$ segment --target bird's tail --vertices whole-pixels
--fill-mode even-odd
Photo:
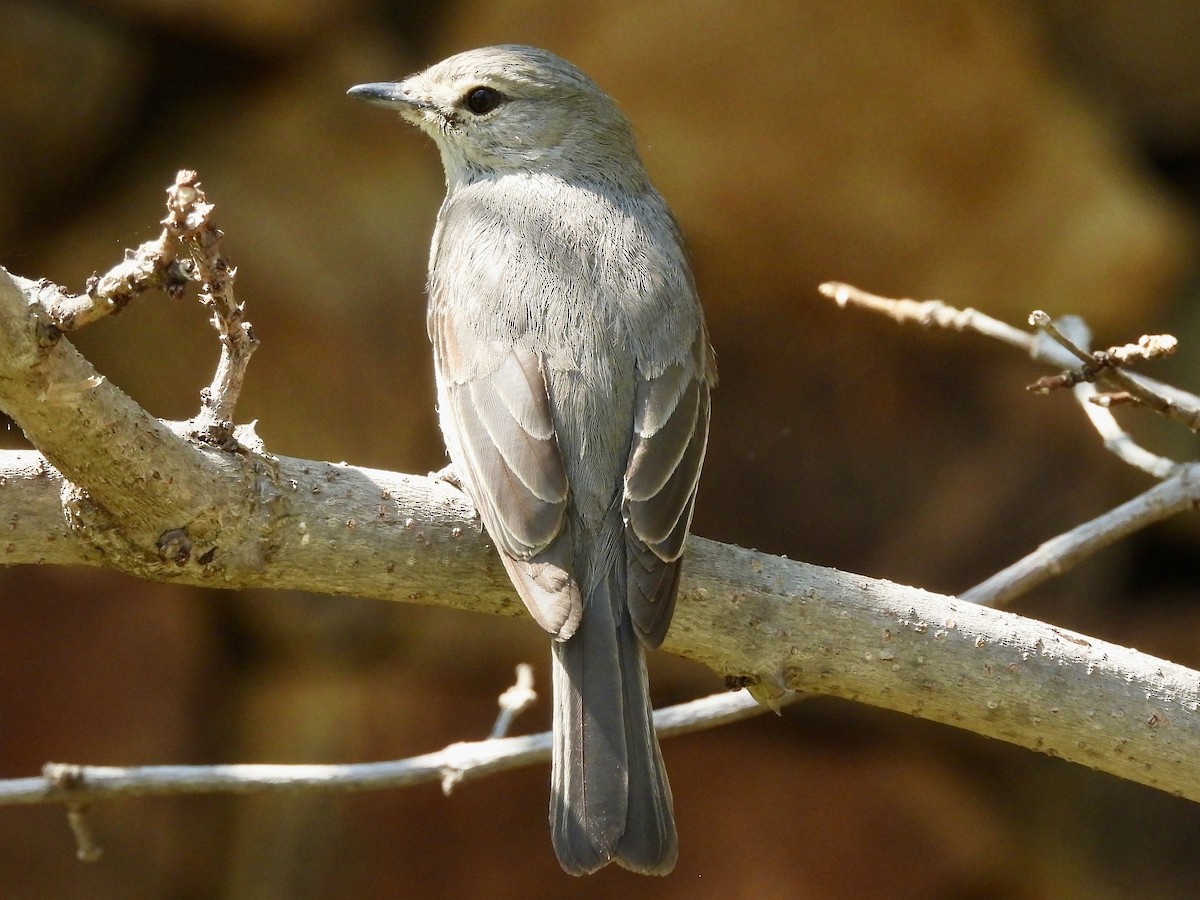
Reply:
[[[569,640],[553,644],[554,742],[551,809],[553,843],[561,865],[570,874],[592,873],[612,861],[638,873],[665,875],[673,869],[677,856],[677,839],[672,808],[672,797],[653,725],[643,650],[626,611],[624,578],[619,566],[587,596],[581,625]]]

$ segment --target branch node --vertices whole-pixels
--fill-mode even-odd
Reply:
[[[191,558],[192,542],[185,528],[170,529],[163,533],[157,541],[157,547],[160,558],[166,561],[174,562],[178,566],[184,566]]]
[[[86,788],[85,767],[73,764],[47,763],[43,766],[42,775],[53,789],[64,794],[68,824],[76,842],[76,855],[81,862],[92,863],[97,861],[101,858],[103,851],[96,839],[87,816],[89,804],[71,795]]]
[[[54,322],[43,322],[39,321],[36,327],[36,339],[38,347],[43,350],[48,350],[57,344],[62,337],[63,331]]]
[[[441,775],[440,784],[444,796],[450,796],[458,785],[464,780],[467,767],[456,761],[455,757],[471,747],[466,743],[455,743],[446,747],[444,751],[447,761],[440,769]]]
[[[42,771],[42,775],[53,788],[67,792],[79,790],[85,786],[86,778],[84,767],[76,764],[55,763],[51,762],[44,765]]]

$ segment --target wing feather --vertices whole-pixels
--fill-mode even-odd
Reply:
[[[569,488],[555,434],[546,386],[538,354],[478,337],[446,316],[431,316],[431,330],[439,376],[440,416],[450,454],[522,600],[538,623],[561,641],[575,632],[582,612],[582,599],[573,572],[573,548],[566,516]]]
[[[696,491],[707,445],[710,415],[710,386],[715,376],[706,334],[701,327],[689,364],[671,364],[655,376],[640,378],[636,393],[633,441],[626,475],[623,511],[626,523],[627,602],[633,624],[642,641],[652,647],[660,645],[670,624],[679,581],[683,547],[691,523]]]

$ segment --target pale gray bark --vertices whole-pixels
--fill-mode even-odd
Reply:
[[[267,454],[244,432],[235,451],[208,446],[149,416],[103,378],[57,333],[29,283],[19,286],[0,270],[0,402],[42,452],[0,452],[0,558],[5,562],[105,566],[149,579],[215,587],[272,587],[413,602],[510,615],[524,614],[464,495],[437,480]],[[1200,801],[1200,674],[1180,666],[1027,618],[932,593],[695,538],[689,542],[678,608],[664,649],[701,662],[765,700],[796,690],[839,696],[964,728]]]

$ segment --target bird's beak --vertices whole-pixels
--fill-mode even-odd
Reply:
[[[369,83],[357,85],[349,89],[347,94],[372,104],[404,112],[414,111],[422,106],[417,99],[406,93],[404,89],[404,82],[398,83]]]

